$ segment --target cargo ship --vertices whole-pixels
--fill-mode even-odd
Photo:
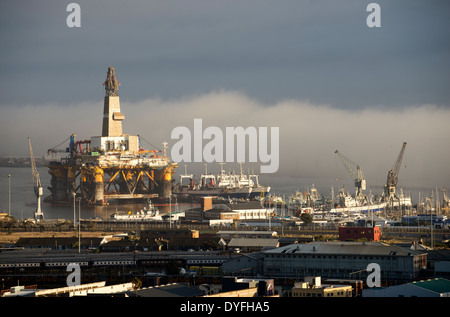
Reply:
[[[333,214],[345,214],[354,216],[372,213],[375,214],[379,214],[385,210],[387,203],[382,201],[378,202],[372,202],[369,197],[364,196],[364,200],[358,199],[345,192],[344,188],[341,188],[339,193],[338,202],[339,202],[335,208],[331,208],[330,213]]]
[[[258,200],[268,196],[270,191],[270,187],[259,184],[259,180],[258,175],[252,173],[244,174],[241,165],[240,174],[226,173],[223,169],[223,163],[221,163],[221,167],[220,174],[217,175],[205,173],[200,175],[200,181],[196,184],[194,180],[194,175],[185,173],[180,176],[180,182],[172,190],[173,195],[179,200],[187,199],[190,200],[195,200],[207,196],[216,198],[250,200]]]

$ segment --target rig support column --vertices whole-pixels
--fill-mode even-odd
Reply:
[[[104,171],[100,167],[96,167],[93,172],[94,184],[94,202],[98,203],[98,202],[102,203],[104,199]]]
[[[172,175],[171,171],[166,169],[164,174],[163,183],[163,198],[169,198],[169,197],[171,194],[172,176]]]
[[[52,177],[51,180],[52,187],[55,200],[62,201],[67,199],[67,171],[68,170],[63,167],[59,167],[57,168],[53,168],[50,173]]]

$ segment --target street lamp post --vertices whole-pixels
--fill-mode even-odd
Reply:
[[[172,218],[171,212],[172,214],[171,205],[171,198],[172,194],[169,194],[169,227],[172,228],[172,221],[171,216]]]
[[[73,197],[73,228],[75,231],[76,227],[76,193],[74,192],[72,193]]]
[[[78,228],[78,250],[80,254],[81,248],[81,198],[79,198],[79,211]]]
[[[11,178],[11,176],[12,175],[8,174],[9,184],[9,189],[8,194],[9,192],[9,205],[8,214],[10,217],[11,213],[11,180],[10,182]]]

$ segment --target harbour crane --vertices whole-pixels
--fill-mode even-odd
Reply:
[[[86,140],[84,141],[75,141],[76,135],[77,134],[72,134],[62,142],[56,146],[52,148],[48,149],[47,154],[53,153],[51,154],[58,153],[67,153],[74,154],[77,150],[77,146],[80,147],[81,152],[81,148],[80,144],[85,143],[89,143],[91,142]],[[61,149],[57,148],[66,142],[69,141],[69,147]]]
[[[366,182],[365,177],[361,168],[360,165],[353,162],[349,159],[344,156],[337,150],[335,152],[339,157],[342,161],[345,167],[352,178],[354,182],[354,184],[357,190],[356,193],[355,198],[359,199],[360,200],[364,200],[364,197],[362,191],[366,189]]]
[[[36,167],[35,159],[33,154],[30,137],[28,137],[28,142],[30,154],[30,159],[31,163],[33,180],[34,184],[34,189],[37,200],[37,205],[36,210],[34,216],[35,220],[38,222],[44,219],[44,215],[41,209],[41,198],[43,194],[43,188],[41,184],[39,173]]]
[[[403,142],[403,144],[401,150],[393,168],[390,170],[388,172],[386,185],[384,187],[384,191],[383,195],[385,201],[390,201],[395,198],[398,199],[397,195],[396,194],[396,187],[398,182],[398,178],[401,165],[401,164],[407,143],[408,142]]]

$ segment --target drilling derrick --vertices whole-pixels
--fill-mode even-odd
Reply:
[[[103,121],[102,136],[122,136],[122,122],[125,118],[123,114],[120,111],[120,103],[118,93],[118,88],[120,84],[117,79],[114,67],[109,67],[106,80],[103,85],[105,86],[104,108],[103,117]]]
[[[107,77],[103,85],[105,86],[105,96],[118,96],[118,87],[120,84],[118,81],[116,76],[114,67],[109,66],[108,70]]]
[[[75,133],[70,136],[69,146],[65,150],[49,149],[51,153],[64,152],[69,156],[58,161],[53,161],[48,165],[51,176],[50,196],[45,199],[49,201],[72,201],[74,196],[80,197],[84,203],[99,204],[106,204],[112,200],[125,200],[132,201],[140,199],[159,198],[167,199],[171,195],[172,183],[172,177],[178,165],[170,161],[166,154],[166,144],[163,142],[164,150],[143,150],[140,145],[140,136],[124,134],[122,130],[122,121],[126,118],[121,112],[118,91],[119,84],[114,67],[109,67],[104,85],[105,89],[102,132],[101,136],[93,136],[88,140],[75,140]]]

